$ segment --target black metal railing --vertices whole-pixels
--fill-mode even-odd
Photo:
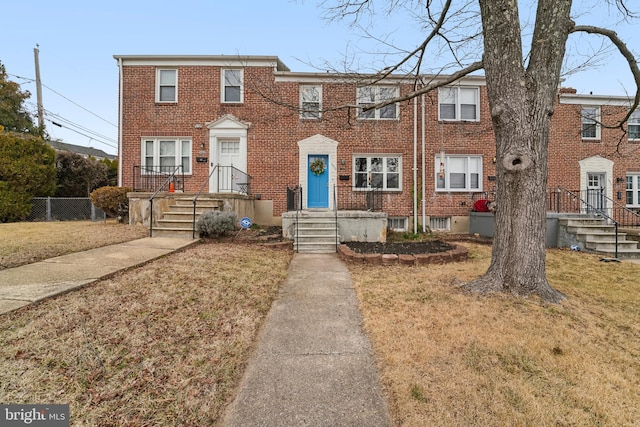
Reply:
[[[216,192],[236,192],[242,194],[249,195],[252,177],[246,173],[232,166],[224,166],[217,164],[211,171],[200,187],[193,199],[192,234],[192,238],[195,239],[196,221],[196,211],[197,201],[208,184],[211,180],[212,176],[216,175]]]
[[[640,228],[640,215],[637,210],[631,209],[607,196],[605,188],[598,188],[579,191],[568,190],[561,187],[547,191],[547,212],[602,215],[613,219],[621,226],[629,228]]]
[[[292,211],[296,211],[295,232],[295,251],[299,253],[298,242],[299,241],[298,234],[299,230],[298,226],[299,222],[299,213],[302,208],[302,187],[298,185],[292,188],[287,185],[287,211],[291,212]]]
[[[359,210],[376,212],[378,211],[382,211],[382,189],[377,187],[371,188],[354,188],[350,185],[336,185],[334,188],[334,193],[335,205],[336,210]]]
[[[250,188],[252,177],[245,172],[237,168],[232,165],[230,166],[216,165],[210,174],[207,183],[212,175],[216,175],[215,187],[215,192],[227,192],[244,194],[249,195],[250,193]]]
[[[170,191],[169,186],[172,182],[175,190],[184,191],[184,174],[182,165],[174,166],[149,166],[133,165],[133,191],[142,192]],[[173,176],[173,181],[167,181],[168,176]],[[179,173],[174,172],[179,168]],[[162,187],[166,184],[166,188]]]
[[[182,172],[182,165],[176,166],[172,172],[166,176],[165,180],[161,182],[158,187],[149,199],[150,209],[150,217],[149,221],[150,231],[149,236],[153,238],[153,224],[154,220],[153,211],[153,202],[158,193],[164,189],[164,191],[171,191],[171,184],[175,182],[178,175],[178,171]],[[182,178],[185,175],[181,174]],[[184,180],[181,181],[184,182]]]
[[[302,209],[302,189],[299,185],[292,188],[287,186],[287,211],[294,211]]]
[[[333,197],[334,214],[335,228],[335,237],[334,235],[335,243],[335,249],[337,253],[338,251],[339,240],[338,231],[338,211],[337,190],[338,186],[334,186]]]
[[[595,193],[588,190],[581,192],[575,192],[558,187],[555,191],[563,196],[558,199],[568,203],[568,206],[573,206],[577,203],[581,212],[578,213],[591,213],[604,219],[609,222],[614,224],[615,232],[615,260],[618,260],[618,232],[620,223],[607,213],[605,205],[599,204],[607,199],[601,199],[602,194],[604,191],[597,192]]]

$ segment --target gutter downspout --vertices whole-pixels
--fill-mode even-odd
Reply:
[[[417,181],[417,131],[418,119],[417,115],[418,111],[417,101],[417,97],[413,97],[414,105],[414,119],[413,146],[414,150],[413,155],[413,217],[413,232],[416,233],[418,232],[417,224],[418,216],[418,205],[417,198],[418,194]]]
[[[426,232],[426,202],[425,197],[426,193],[425,184],[426,175],[425,162],[425,96],[423,93],[421,96],[421,131],[422,153],[422,189],[421,193],[422,199],[421,198],[422,210],[422,233]]]
[[[123,103],[123,78],[122,57],[118,58],[119,76],[119,93],[118,132],[118,186],[122,188],[123,182],[123,159],[122,152],[123,154],[122,145],[123,144],[122,137],[123,134],[122,129]]]

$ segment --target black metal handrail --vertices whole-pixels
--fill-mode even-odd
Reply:
[[[619,223],[613,218],[606,213],[604,209],[593,206],[588,200],[584,200],[579,193],[577,194],[569,190],[563,189],[559,187],[556,191],[565,193],[576,201],[579,201],[581,207],[586,208],[587,212],[593,213],[598,216],[600,216],[607,220],[613,222],[615,229],[615,259],[618,260],[618,235]]]
[[[192,234],[192,238],[195,239],[196,219],[196,209],[197,201],[206,186],[210,181],[214,173],[217,172],[217,192],[223,192],[228,191],[232,193],[235,192],[248,195],[250,194],[250,188],[252,177],[246,173],[232,166],[223,166],[217,163],[203,182],[199,190],[193,199],[193,213]],[[222,187],[220,183],[224,183]]]
[[[378,211],[382,211],[382,189],[378,187],[362,188],[355,188],[350,185],[334,185],[335,210],[362,210],[375,212]]]
[[[299,213],[302,208],[302,187],[298,185],[292,188],[287,186],[287,211],[296,211],[295,232],[295,251],[299,252],[298,242],[299,240],[298,236],[299,228],[298,226],[299,222]]]
[[[176,166],[151,166],[133,165],[133,190],[151,192],[163,189],[164,184],[169,176],[174,176],[175,178],[173,182],[176,190],[184,191],[184,185],[185,181],[184,176],[184,169],[182,165]],[[175,173],[176,168],[180,168],[181,170],[180,174]]]
[[[336,252],[338,252],[339,237],[338,236],[338,219],[337,190],[337,186],[334,186],[333,196],[334,198],[334,203],[335,227],[335,240]]]
[[[608,216],[615,219],[621,226],[630,228],[635,227],[640,227],[640,214],[636,211],[627,207],[606,195],[605,187],[580,191],[568,190],[558,186],[556,189],[551,189],[547,191],[547,210],[551,212],[562,213],[591,213],[598,214],[606,212]],[[582,203],[582,200],[588,201],[588,204]]]
[[[150,224],[150,232],[149,236],[153,238],[153,219],[154,221],[153,212],[153,201],[157,194],[166,186],[170,189],[170,184],[175,181],[176,173],[178,170],[182,170],[182,165],[174,167],[176,168],[167,176],[165,180],[157,189],[152,195],[149,199],[150,207],[150,218],[149,222]]]

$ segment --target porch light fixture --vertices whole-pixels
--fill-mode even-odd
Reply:
[[[203,127],[204,126],[200,123],[196,123],[194,126],[194,128],[195,128],[199,129]]]

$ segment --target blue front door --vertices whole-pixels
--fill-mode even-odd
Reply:
[[[308,208],[329,208],[329,186],[328,155],[309,155],[308,158],[307,172],[308,176],[307,183],[308,183],[307,204]]]

